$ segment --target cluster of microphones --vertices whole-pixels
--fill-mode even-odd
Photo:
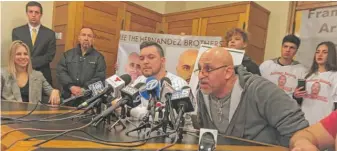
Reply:
[[[149,101],[147,108],[148,111],[143,120],[142,124],[133,131],[150,127],[148,122],[150,118],[154,119],[155,115],[159,112],[158,119],[160,119],[160,123],[153,127],[158,128],[162,128],[165,133],[168,125],[169,125],[175,130],[184,126],[184,120],[183,115],[185,113],[194,111],[195,104],[192,92],[190,87],[186,86],[177,91],[173,88],[170,79],[166,77],[163,78],[159,81],[153,77],[149,77],[146,79],[146,83],[138,83],[134,85],[130,85],[131,77],[127,74],[120,76],[114,75],[105,80],[104,84],[101,82],[97,82],[89,85],[89,90],[84,91],[83,95],[72,97],[63,102],[69,102],[84,96],[92,96],[76,107],[79,109],[84,109],[88,110],[101,105],[98,104],[108,104],[113,100],[118,99],[117,103],[109,106],[99,112],[92,120],[92,122],[100,122],[116,112],[116,109],[127,107],[131,109],[141,104],[141,100],[142,98]]]

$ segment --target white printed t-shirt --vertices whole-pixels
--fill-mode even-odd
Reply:
[[[307,95],[303,98],[303,102],[301,107],[303,112],[305,113],[305,117],[309,122],[310,125],[315,124],[328,115],[333,111],[334,106],[334,102],[337,102],[337,72],[328,71],[328,72],[319,73],[315,73],[306,79],[306,87]]]
[[[293,93],[297,86],[298,80],[299,79],[304,79],[305,76],[307,72],[307,68],[306,68],[301,64],[299,62],[295,61],[290,65],[283,66],[278,62],[278,58],[274,58],[276,59],[268,60],[266,61],[261,64],[260,67],[261,76],[269,80],[277,85],[283,90],[291,97],[292,97]]]

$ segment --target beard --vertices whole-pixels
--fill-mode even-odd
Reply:
[[[210,95],[211,94],[211,90],[207,89],[200,89],[201,92],[206,95]]]
[[[148,77],[153,76],[159,73],[161,69],[161,65],[158,69],[151,68],[150,72],[147,68],[148,71],[146,73],[143,69],[142,71],[142,75],[145,75],[143,76]]]

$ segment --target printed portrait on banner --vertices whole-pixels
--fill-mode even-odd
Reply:
[[[117,73],[121,75],[126,73],[131,75],[132,81],[142,74],[140,68],[140,63],[139,59],[136,59],[140,52],[140,44],[145,41],[153,41],[158,43],[163,48],[166,61],[166,67],[167,71],[172,73],[181,77],[189,83],[195,63],[199,50],[200,44],[210,44],[218,46],[221,44],[221,37],[196,36],[180,35],[159,34],[149,33],[135,32],[125,31],[121,31],[117,58],[118,58],[117,62],[118,66]]]

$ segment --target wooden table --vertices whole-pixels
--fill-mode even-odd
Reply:
[[[169,144],[170,140],[169,138],[158,138],[150,140],[144,145],[138,147],[128,148],[125,147],[111,146],[104,145],[67,136],[63,136],[42,145],[38,148],[32,146],[50,137],[38,138],[27,141],[19,141],[8,150],[18,150],[22,151],[27,150],[32,150],[64,151],[71,150],[80,151],[103,150],[156,150]],[[218,141],[216,150],[231,151],[265,151],[269,150],[278,151],[287,151],[287,148],[267,144],[226,136],[218,136]],[[1,126],[1,133],[3,134],[17,128],[27,128],[56,129],[67,129],[79,127],[87,124],[90,120],[81,120],[76,119],[72,120],[67,120],[51,122],[30,122],[10,124]],[[137,140],[138,138],[137,132],[130,133],[130,137],[125,135],[125,130],[118,126],[115,130],[110,131],[102,124],[95,127],[91,126],[84,128],[85,131],[97,137],[107,140],[119,142]],[[24,115],[31,111],[34,108],[35,104],[1,101],[1,116],[12,117],[16,117]],[[1,146],[3,150],[16,141],[25,138],[36,135],[46,134],[55,132],[22,131],[21,131],[16,131],[5,136],[1,141]],[[43,105],[38,105],[37,109],[30,115],[23,119],[34,119],[67,112],[72,108],[53,108]],[[167,150],[173,150],[177,151],[184,150],[198,150],[198,138],[191,135],[184,135],[183,140]],[[75,132],[70,134],[90,138],[86,135],[80,132]],[[130,123],[126,129],[132,129],[133,127]],[[153,136],[155,136],[157,132],[153,132]],[[118,143],[122,145],[126,143]],[[2,121],[3,123],[8,121]]]

